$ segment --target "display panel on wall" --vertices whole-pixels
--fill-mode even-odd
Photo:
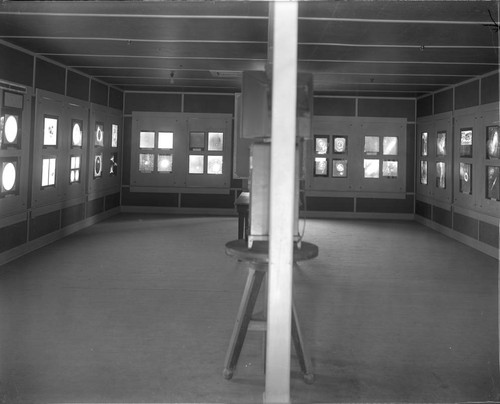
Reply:
[[[306,183],[309,189],[320,192],[324,191],[335,192],[366,192],[371,194],[376,193],[392,193],[401,195],[405,192],[406,176],[406,120],[397,118],[324,117],[314,117],[313,124],[313,137],[312,146],[307,149],[306,154],[310,169],[306,175]]]
[[[481,175],[485,175],[483,179],[479,178],[478,191],[479,206],[484,209],[489,213],[500,218],[500,126],[497,119],[500,115],[500,105],[494,103],[484,110],[478,131],[480,139],[483,139],[484,143],[481,143],[477,146],[482,149],[480,160],[478,164],[478,170],[482,171]]]
[[[417,157],[416,166],[417,177],[416,188],[419,195],[431,198],[437,203],[451,203],[452,195],[452,158],[450,136],[452,124],[451,113],[443,113],[432,117],[419,120],[417,127]]]
[[[456,186],[455,201],[458,206],[496,217],[500,217],[499,177],[500,163],[499,130],[498,118],[499,114],[499,103],[494,103],[457,112],[455,117],[457,140],[455,146],[457,156],[455,169],[456,177]]]
[[[204,188],[228,189],[230,182],[231,125],[232,121],[231,115],[225,114],[162,113],[146,112],[134,112],[132,125],[131,184],[131,191],[138,190],[148,192],[169,192],[175,188],[189,192],[190,187],[202,192]]]
[[[27,88],[24,93],[0,89],[0,217],[22,211],[27,207],[28,194],[29,156],[29,133],[31,114],[31,89]]]
[[[120,111],[94,104],[90,104],[91,113],[90,126],[93,132],[92,139],[93,146],[89,158],[89,163],[92,170],[89,180],[89,193],[95,196],[118,191],[120,187],[120,151],[121,147],[120,138],[120,130],[123,117]]]

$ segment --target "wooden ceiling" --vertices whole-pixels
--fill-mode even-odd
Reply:
[[[264,70],[267,64],[269,3],[265,1],[4,1],[0,2],[0,39],[84,73],[124,91],[174,91],[237,92],[241,90],[241,72],[247,70]],[[499,62],[498,37],[499,1],[304,1],[299,4],[298,70],[313,73],[315,93],[331,95],[380,95],[392,97],[419,97],[466,80],[497,70]]]

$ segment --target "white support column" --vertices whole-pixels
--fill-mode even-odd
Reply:
[[[282,1],[271,4],[274,9],[273,15],[272,62],[272,117],[271,152],[269,254],[267,329],[266,379],[264,398],[264,403],[290,403],[291,316],[292,306],[293,239],[295,176],[296,97],[297,75],[297,41],[298,19],[298,2],[292,1],[286,2]]]

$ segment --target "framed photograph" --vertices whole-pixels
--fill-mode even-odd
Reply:
[[[384,136],[383,139],[383,155],[392,155],[396,156],[398,153],[398,137],[390,136]]]
[[[102,154],[96,154],[94,158],[94,178],[100,178],[102,175],[103,163],[102,158]]]
[[[500,201],[500,166],[487,166],[486,169],[487,182],[486,195],[487,199]]]
[[[398,161],[392,160],[384,160],[382,163],[382,176],[386,178],[397,178],[398,176]]]
[[[58,117],[46,115],[45,114],[44,119],[43,145],[43,146],[48,147],[46,146],[53,147],[57,147],[58,135]]]
[[[0,118],[0,143],[2,148],[11,147],[19,147],[20,143],[21,135],[21,114],[13,111],[9,112],[10,108],[4,108],[2,114]]]
[[[140,132],[139,143],[139,148],[144,149],[151,149],[155,148],[155,132],[153,131],[142,131]]]
[[[368,155],[378,155],[380,150],[380,140],[378,136],[365,136],[364,153]]]
[[[472,194],[472,165],[467,163],[460,163],[459,172],[459,190],[461,193],[468,194]]]
[[[223,133],[221,132],[208,132],[208,151],[223,151]]]
[[[207,174],[216,175],[222,175],[223,173],[223,156],[215,156],[209,155],[211,156],[207,156]]]
[[[420,161],[420,183],[423,185],[427,185],[428,183],[428,162],[424,160]]]
[[[158,148],[161,149],[166,149],[170,150],[173,149],[173,132],[158,132]]]
[[[189,164],[188,173],[191,174],[203,174],[204,172],[204,156],[202,155],[189,155]]]
[[[17,157],[13,158],[8,158],[0,159],[1,180],[0,187],[0,198],[10,194],[17,194],[19,189],[18,180],[18,176],[19,162]]]
[[[80,167],[81,157],[79,156],[70,156],[70,183],[76,183],[80,181]]]
[[[445,162],[436,162],[436,187],[441,189],[445,189],[446,187],[446,166]]]
[[[428,132],[422,132],[420,138],[421,152],[420,154],[423,158],[424,157],[428,156]]]
[[[333,152],[336,154],[343,154],[347,152],[347,137],[343,136],[333,136]]]
[[[83,144],[83,121],[73,119],[71,125],[72,129],[71,136],[71,147],[76,148],[81,148]]]
[[[446,148],[446,135],[447,135],[446,131],[439,131],[441,132],[437,132],[436,145],[436,156],[440,157],[445,156],[446,156],[447,153]]]
[[[143,153],[139,154],[139,171],[142,173],[152,173],[154,170],[154,154],[146,153]]]
[[[41,184],[42,188],[51,186],[55,186],[56,180],[56,157],[47,157],[42,159],[42,171]]]
[[[316,135],[315,137],[314,135],[315,149],[315,154],[327,154],[329,149],[329,136],[322,136]]]
[[[325,157],[315,157],[314,162],[314,173],[313,171],[314,176],[319,177],[327,177],[328,175],[328,159]]]
[[[473,143],[473,132],[472,128],[464,128],[460,130],[460,148],[459,153],[460,157],[470,158],[472,157]]]
[[[205,133],[203,132],[190,132],[189,137],[189,149],[193,151],[204,151],[205,149]]]
[[[348,164],[347,160],[343,159],[333,159],[332,162],[332,177],[337,178],[346,178],[347,176],[347,164]]]
[[[110,158],[110,167],[109,172],[110,176],[116,176],[118,172],[118,153],[116,152],[112,152]]]
[[[159,154],[158,157],[158,172],[163,173],[171,173],[173,170],[173,156],[171,155],[165,155]]]
[[[489,126],[486,129],[487,142],[486,143],[487,150],[486,155],[488,159],[500,159],[500,154],[499,131],[499,125]]]
[[[117,148],[118,146],[118,134],[119,126],[116,124],[112,124],[111,129],[112,127],[111,138],[111,147],[113,148]]]
[[[364,159],[364,178],[379,178],[380,164],[379,159]]]
[[[104,124],[101,122],[96,122],[95,127],[95,140],[94,145],[100,147],[102,147],[104,144]]]

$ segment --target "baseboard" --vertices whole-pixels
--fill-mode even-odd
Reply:
[[[337,212],[315,211],[300,211],[299,218],[324,219],[365,219],[388,220],[414,220],[414,213],[384,213],[362,212]]]
[[[492,257],[498,260],[499,258],[499,248],[493,247],[481,242],[478,240],[465,235],[445,226],[443,226],[433,221],[418,215],[415,215],[415,221],[421,224],[447,236],[466,245]]]
[[[187,208],[165,207],[143,206],[121,206],[121,213],[133,213],[156,214],[164,214],[187,215],[198,215],[221,216],[237,216],[236,209],[222,208]]]
[[[105,212],[93,216],[73,224],[67,226],[59,230],[33,240],[0,254],[0,266],[5,264],[33,251],[48,245],[69,235],[83,229],[93,225],[101,221],[120,213],[120,207],[116,207]]]

